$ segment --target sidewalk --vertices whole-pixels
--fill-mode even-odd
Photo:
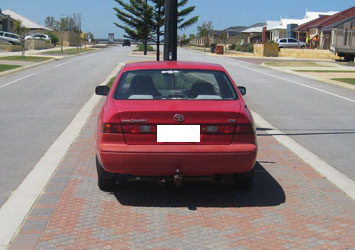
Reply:
[[[76,141],[71,147],[61,164],[32,210],[9,249],[197,249],[225,249],[229,248],[254,249],[302,249],[306,248],[327,249],[346,249],[355,247],[355,203],[286,148],[279,144],[274,138],[263,132],[263,128],[258,129],[259,152],[256,176],[253,189],[249,192],[238,191],[222,185],[205,183],[197,183],[185,184],[182,188],[162,187],[148,183],[134,184],[126,189],[118,190],[112,194],[102,192],[98,190],[94,155],[96,150],[94,145],[96,121],[101,101]]]

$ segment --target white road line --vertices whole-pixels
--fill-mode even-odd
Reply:
[[[34,73],[29,75],[28,75],[21,78],[19,78],[17,79],[2,85],[0,87],[1,88],[5,87],[17,82],[33,76],[38,74],[40,73]]]
[[[267,130],[266,132],[274,137],[280,143],[288,148],[307,163],[314,169],[317,171],[345,193],[351,198],[355,201],[355,182],[351,179],[326,162],[313,153],[279,130],[272,125],[255,112],[252,112],[255,121],[257,125],[264,128],[269,128],[273,130]]]
[[[100,97],[93,94],[89,100],[81,109],[59,137],[55,141],[41,158],[19,186],[12,194],[0,209],[0,249],[6,249],[13,238],[39,196],[58,166],[70,146],[79,134],[100,98]],[[112,77],[116,76],[123,65],[122,62],[116,66],[113,72],[109,75],[101,85],[107,83]]]
[[[73,60],[69,61],[68,61],[55,66],[49,69],[49,70],[58,68],[69,63],[75,61]]]
[[[240,66],[240,67],[256,72],[266,75],[276,78],[301,86],[306,87],[311,89],[316,90],[323,93],[337,97],[351,102],[355,103],[355,100],[353,99],[348,98],[337,94],[314,87],[295,81],[291,80],[268,73],[262,71],[247,67],[243,66]]]

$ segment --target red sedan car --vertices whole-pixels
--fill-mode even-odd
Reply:
[[[176,185],[180,185],[183,180],[198,179],[210,177],[231,181],[241,188],[246,189],[251,188],[257,152],[257,146],[255,128],[251,114],[242,98],[246,91],[245,87],[238,87],[223,67],[217,64],[194,62],[148,62],[127,64],[120,72],[111,89],[105,86],[98,86],[94,91],[99,95],[107,95],[107,99],[102,109],[98,119],[96,142],[97,148],[97,154],[96,158],[99,189],[106,191],[111,190],[114,185],[127,183],[132,180],[149,179],[156,179],[166,181],[172,180]]]

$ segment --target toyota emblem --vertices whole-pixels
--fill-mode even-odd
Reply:
[[[184,116],[181,114],[176,114],[175,113],[174,118],[177,122],[183,122],[184,120]]]

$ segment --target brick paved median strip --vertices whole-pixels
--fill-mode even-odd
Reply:
[[[231,248],[250,249],[256,248],[295,249],[305,248],[344,249],[355,247],[355,229],[354,202],[289,150],[281,145],[272,137],[259,130],[259,144],[260,148],[254,188],[249,192],[237,191],[224,185],[207,183],[187,183],[181,188],[165,187],[144,183],[135,184],[111,194],[99,191],[96,182],[94,132],[98,110],[96,110],[76,142],[72,145],[60,167],[50,182],[47,189],[35,205],[26,222],[9,249],[190,249],[227,249]],[[53,205],[59,194],[61,198]]]

